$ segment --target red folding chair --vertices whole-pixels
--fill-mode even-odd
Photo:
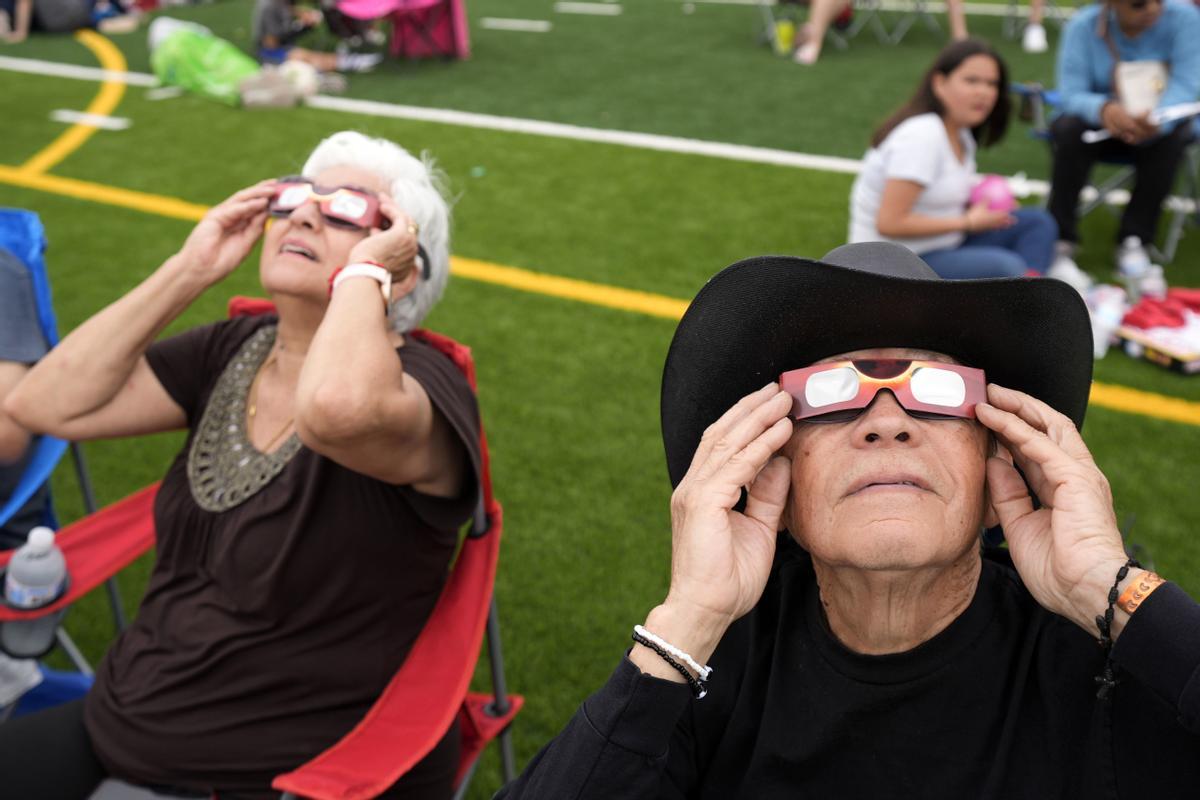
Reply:
[[[153,498],[159,486],[155,484],[59,530],[56,536],[56,543],[64,553],[68,566],[70,581],[66,592],[54,603],[33,611],[21,611],[0,603],[0,623],[40,617],[60,611],[109,579],[153,545],[154,539],[152,512]],[[2,551],[0,555],[0,566],[6,565],[16,551]]]
[[[361,800],[381,794],[432,750],[458,716],[461,734],[460,758],[455,783],[455,799],[463,797],[485,746],[498,737],[505,782],[516,777],[515,759],[508,727],[525,702],[521,696],[507,694],[498,619],[493,593],[503,516],[492,490],[486,437],[480,429],[482,461],[481,495],[474,519],[436,606],[403,664],[361,722],[332,747],[295,770],[276,777],[272,785],[287,798],[312,798],[316,800]],[[76,600],[128,564],[154,543],[153,509],[157,483],[61,529],[56,539],[66,558],[72,579],[67,594],[51,606],[28,613],[0,607],[0,621],[49,613]],[[413,330],[409,335],[438,349],[454,362],[476,389],[475,371],[469,348],[445,336],[426,330]],[[491,693],[468,692],[486,629],[492,679]],[[230,317],[271,312],[274,307],[266,300],[236,297],[229,304]],[[0,554],[0,566],[7,561],[8,554]]]
[[[455,798],[463,797],[482,751],[494,737],[500,740],[503,774],[506,782],[516,778],[515,758],[508,727],[524,703],[523,697],[506,693],[499,626],[493,592],[502,526],[502,509],[493,495],[486,438],[481,428],[482,490],[472,529],[461,548],[450,577],[430,617],[402,666],[366,717],[338,743],[297,770],[277,777],[272,785],[290,797],[348,800],[373,797],[386,789],[434,748],[457,714],[462,737]],[[468,347],[435,332],[417,329],[408,334],[447,355],[466,376],[473,390],[476,386],[475,367]],[[467,693],[486,627],[493,685],[491,694]],[[234,297],[230,304],[230,317],[272,311],[269,301]]]
[[[389,49],[390,56],[397,58],[416,59],[438,57],[463,60],[470,56],[469,38],[464,0],[339,0],[336,7],[339,12],[354,19],[369,20],[389,17],[393,28]]]

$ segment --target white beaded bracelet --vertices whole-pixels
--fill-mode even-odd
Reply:
[[[706,682],[714,670],[710,667],[699,663],[690,655],[650,632],[640,625],[634,625],[634,633],[657,645],[674,657],[682,661],[697,674],[699,681]]]

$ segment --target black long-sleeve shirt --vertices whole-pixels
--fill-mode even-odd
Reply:
[[[1107,701],[1097,700],[1095,679],[1105,660],[1096,640],[1070,622],[1039,607],[1023,586],[1003,551],[985,557],[977,592],[968,608],[941,633],[909,652],[867,657],[843,647],[827,627],[808,556],[784,534],[765,594],[753,611],[730,628],[710,662],[715,667],[706,699],[693,700],[688,686],[643,675],[627,658],[517,780],[499,792],[496,800],[716,800],[789,798],[1200,798],[1200,606],[1172,583],[1159,588],[1128,622],[1113,651],[1121,681]]]

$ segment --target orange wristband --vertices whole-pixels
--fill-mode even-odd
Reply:
[[[1160,586],[1166,581],[1155,573],[1150,571],[1146,571],[1126,587],[1117,600],[1117,606],[1131,615],[1135,612],[1142,602]]]

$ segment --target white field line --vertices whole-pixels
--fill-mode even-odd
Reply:
[[[482,28],[493,30],[545,33],[551,31],[552,25],[548,20],[537,20],[525,19],[484,17],[479,21]]]
[[[0,56],[0,69],[17,72],[81,80],[98,81],[114,81],[137,86],[154,87],[159,85],[158,78],[150,74],[130,72],[116,72],[90,67],[85,67],[41,60]]]
[[[128,128],[133,124],[128,118],[108,116],[63,109],[51,111],[50,118],[55,121],[72,124],[79,123],[93,127],[109,130],[123,130]]]
[[[352,113],[414,120],[631,147],[692,155],[702,155],[733,160],[852,174],[859,172],[862,163],[856,159],[807,154],[775,149],[643,133],[585,127],[567,124],[452,110],[400,105],[322,95],[307,99],[308,106]]]
[[[307,106],[321,109],[370,116],[394,118],[622,146],[688,155],[698,155],[736,161],[854,175],[861,170],[862,160],[677,137],[606,129],[445,109],[410,106],[324,95],[318,95],[305,100]],[[14,69],[14,61],[18,71],[39,74],[59,75],[58,71],[42,70],[40,65],[61,66],[48,62],[0,57],[0,69]],[[1008,178],[1017,196],[1044,195],[1048,193],[1048,182],[1016,176]],[[103,79],[105,70],[91,70],[88,75],[74,72],[60,76],[94,81]],[[1188,200],[1172,196],[1168,201],[1169,207],[1190,210],[1194,205]],[[1128,202],[1128,193],[1117,191],[1109,194],[1110,204],[1121,205]],[[155,79],[138,73],[114,73],[114,80],[122,76]]]
[[[621,14],[623,9],[619,4],[583,2],[567,2],[561,1],[554,4],[555,13],[593,15],[602,16],[616,16]]]
[[[145,99],[152,101],[160,101],[179,97],[183,95],[184,91],[181,87],[175,86],[163,86],[158,88],[148,90],[144,94]]]

